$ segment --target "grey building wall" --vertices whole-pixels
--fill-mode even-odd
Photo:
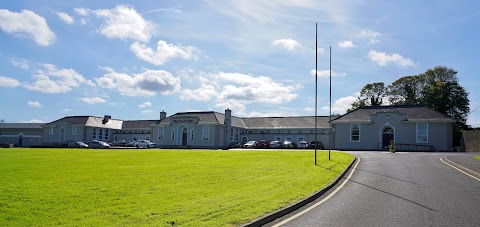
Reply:
[[[272,141],[277,140],[282,142],[288,140],[297,143],[301,141],[306,141],[308,142],[315,141],[315,136],[314,129],[307,129],[304,128],[300,129],[245,129],[241,131],[241,137],[244,143],[251,140],[259,141],[257,140],[265,140]],[[329,133],[330,129],[326,128],[320,128],[317,137],[317,141],[321,141],[327,150],[330,146],[329,137]]]
[[[225,126],[217,124],[202,124],[184,123],[179,124],[165,124],[153,125],[151,130],[152,134],[151,141],[158,144],[159,147],[185,147],[182,144],[182,131],[185,127],[187,130],[187,147],[204,148],[221,148],[225,146]],[[209,126],[208,140],[203,140],[203,126]],[[164,131],[164,135],[163,139],[159,139],[159,127],[163,127]],[[174,130],[175,135],[174,139],[172,139],[172,130]],[[193,130],[193,140],[192,137],[192,128]]]
[[[350,130],[351,123],[338,123],[334,125],[335,129],[335,149],[354,150],[375,150],[382,149],[383,141],[383,135],[382,130],[386,127],[392,127],[394,131],[393,140],[399,150],[428,150],[428,146],[433,146],[435,149],[445,151],[450,151],[452,146],[451,131],[451,123],[419,122],[411,122],[405,121],[405,116],[397,113],[379,113],[371,116],[371,122],[367,123],[366,122],[360,123],[360,142],[351,142],[350,139],[351,135]],[[428,143],[417,143],[417,130],[416,132],[417,123],[428,123]]]

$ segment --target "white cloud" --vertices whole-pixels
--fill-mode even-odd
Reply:
[[[20,82],[18,80],[8,77],[6,77],[0,76],[0,87],[16,87],[20,86]]]
[[[413,66],[415,65],[412,59],[402,57],[402,56],[396,53],[390,55],[384,52],[378,52],[374,50],[370,50],[369,53],[369,59],[377,64],[381,66],[385,66],[390,63],[395,65],[404,67]]]
[[[130,39],[144,42],[148,42],[152,35],[153,23],[147,21],[132,7],[124,5],[119,5],[112,9],[100,9],[91,11],[98,17],[104,18],[106,19],[105,23],[101,25],[100,32],[103,35],[109,38]],[[76,10],[77,13],[83,13],[83,10]]]
[[[330,71],[328,70],[320,70],[316,72],[318,73],[317,74],[318,78],[329,78],[330,76]],[[345,77],[347,74],[344,72],[338,72],[332,71],[332,77]],[[315,69],[313,69],[310,71],[310,75],[314,76],[315,78]]]
[[[28,106],[33,107],[42,107],[42,105],[37,101],[29,101],[27,102]]]
[[[153,113],[153,111],[151,110],[143,110],[141,113],[144,115],[149,115]]]
[[[27,121],[22,121],[22,123],[46,123],[44,121],[36,119],[32,119]]]
[[[27,89],[44,93],[64,93],[70,91],[74,87],[78,87],[82,84],[85,84],[94,88],[95,84],[90,80],[86,80],[83,76],[72,69],[57,69],[55,65],[49,64],[44,64],[45,72],[44,70],[40,70],[32,77],[36,80],[33,83],[24,85]]]
[[[256,103],[263,103],[267,105],[276,105],[289,102],[296,98],[299,95],[295,92],[302,87],[301,85],[292,83],[284,84],[265,76],[255,76],[238,73],[227,73],[219,72],[200,75],[195,78],[195,81],[200,84],[199,88],[194,90],[188,89],[183,90],[180,98],[183,100],[208,101],[213,99],[217,107],[235,109],[237,113],[244,111],[247,104]]]
[[[274,40],[272,43],[273,46],[278,46],[287,50],[292,51],[294,50],[302,47],[301,43],[298,42],[298,41],[291,39],[280,39],[278,40]]]
[[[151,102],[144,102],[144,103],[137,105],[141,108],[145,108],[150,107],[152,106]]]
[[[27,70],[30,67],[27,61],[27,60],[19,58],[15,58],[11,59],[10,63],[14,66],[19,68]]]
[[[60,12],[56,12],[56,15],[64,22],[68,24],[74,24],[74,18],[67,14],[68,13]]]
[[[378,43],[379,41],[378,37],[382,35],[378,32],[367,29],[362,29],[359,34],[357,35],[363,38],[369,39],[369,43],[372,44]]]
[[[81,8],[74,8],[74,10],[78,15],[82,16],[86,16],[90,10],[89,9]]]
[[[107,101],[99,97],[84,97],[82,98],[77,99],[79,100],[86,103],[91,104],[105,103]]]
[[[351,48],[356,47],[351,40],[347,40],[343,41],[339,41],[338,43],[338,46],[342,48]]]
[[[157,92],[166,95],[170,95],[179,91],[181,79],[174,76],[168,72],[163,70],[146,70],[142,73],[130,75],[123,73],[118,73],[111,69],[107,68],[108,72],[102,77],[96,79],[98,84],[102,87],[117,90],[123,95],[128,96],[154,96]]]
[[[8,11],[10,10],[0,9],[0,29],[8,33],[19,35],[23,35],[27,36],[31,38],[38,44],[42,46],[47,46],[53,43],[55,39],[55,35],[50,29],[47,24],[46,20],[42,17],[31,11],[27,10],[23,10],[19,13]]]
[[[130,49],[138,58],[155,65],[162,65],[171,59],[176,58],[191,59],[194,57],[193,52],[196,48],[191,46],[178,46],[173,44],[169,44],[163,40],[159,40],[157,44],[157,49],[153,50],[149,48],[144,44],[140,44],[139,42],[134,42],[130,47]]]
[[[343,97],[336,100],[334,102],[332,105],[332,114],[345,114],[347,110],[347,109],[351,108],[351,104],[356,101],[358,96],[345,96],[347,97]],[[322,110],[327,111],[329,111],[330,106],[324,106],[322,109]]]

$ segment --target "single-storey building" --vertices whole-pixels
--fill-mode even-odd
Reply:
[[[374,106],[362,107],[341,116],[332,121],[334,133],[334,148],[342,150],[376,150],[387,149],[390,143],[394,142],[396,150],[439,151],[452,151],[452,142],[453,138],[452,133],[454,120],[447,116],[437,111],[427,107],[418,105],[404,105],[402,106]]]
[[[105,115],[104,117],[84,116],[68,116],[43,125],[43,144],[51,146],[60,146],[69,141],[80,141],[101,140],[107,142],[113,142],[113,131],[122,129],[123,121],[119,120],[111,119],[111,116]]]
[[[42,144],[42,125],[45,123],[0,123],[0,144],[12,144],[19,147],[37,146]]]
[[[151,133],[152,127],[151,125],[156,122],[158,121],[156,120],[125,120],[127,121],[123,121],[121,129],[113,131],[113,141],[125,140],[126,141],[149,140],[151,140]]]

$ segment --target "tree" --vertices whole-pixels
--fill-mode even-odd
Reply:
[[[386,94],[386,89],[383,82],[378,82],[376,83],[368,84],[364,86],[360,93],[360,95],[354,103],[352,103],[352,108],[347,110],[347,112],[349,112],[360,107],[367,106],[379,106],[383,104],[383,99],[385,98]]]
[[[424,82],[422,78],[418,76],[406,76],[397,80],[387,87],[387,93],[389,101],[391,105],[406,105],[419,104],[421,99],[421,92],[424,86]]]
[[[425,73],[420,75],[425,82],[425,84],[421,92],[422,98],[420,103],[424,105],[432,108],[442,113],[447,115],[456,120],[456,131],[467,128],[466,119],[470,110],[469,105],[468,93],[462,86],[458,84],[457,72],[453,69],[442,66],[438,66],[433,69],[429,69]]]

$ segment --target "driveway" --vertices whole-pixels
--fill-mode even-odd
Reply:
[[[364,152],[350,152],[360,158],[360,162],[354,170],[352,177],[335,195],[320,205],[281,226],[434,226],[480,226],[480,181],[466,175],[440,161],[441,157],[453,156],[452,153],[400,153]],[[271,226],[289,217],[285,217],[268,225]],[[455,156],[463,155],[456,152]]]

